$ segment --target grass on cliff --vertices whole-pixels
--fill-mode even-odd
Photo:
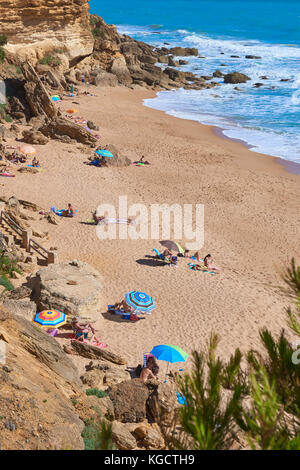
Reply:
[[[89,420],[85,423],[85,427],[82,432],[82,437],[84,441],[85,450],[115,450],[116,448],[112,441],[112,424],[105,421],[97,422],[93,420]]]
[[[0,104],[0,117],[4,120],[9,123],[12,122],[12,118],[6,111],[6,105],[1,103]]]
[[[95,396],[99,398],[102,398],[108,396],[108,393],[105,391],[101,390],[97,388],[91,388],[86,390],[86,394],[87,396],[91,396],[91,395]]]
[[[1,253],[0,256],[0,285],[3,286],[6,290],[10,291],[14,290],[14,286],[12,284],[9,280],[9,278],[12,278],[14,272],[21,274],[21,272],[17,265],[17,261],[9,258],[3,253]]]
[[[56,66],[61,65],[61,63],[60,59],[49,54],[48,54],[41,58],[39,62],[39,63],[43,65]]]

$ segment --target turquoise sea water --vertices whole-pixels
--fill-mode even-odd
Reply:
[[[256,151],[277,156],[300,163],[300,0],[274,1],[254,0],[154,0],[150,2],[115,0],[109,4],[100,0],[90,0],[91,12],[99,14],[108,23],[116,24],[119,32],[128,34],[135,38],[156,46],[171,47],[177,45],[185,47],[198,47],[199,54],[206,58],[188,57],[188,65],[182,66],[181,70],[190,70],[199,75],[209,75],[218,68],[224,73],[236,70],[247,74],[252,80],[246,84],[239,85],[240,91],[234,90],[234,85],[224,85],[209,90],[193,91],[181,90],[160,92],[155,99],[145,101],[146,105],[179,117],[197,120],[205,124],[215,124],[224,129],[227,136],[244,140]],[[248,54],[261,56],[261,59],[251,60],[244,58]],[[252,87],[257,82],[264,84],[259,88]],[[260,76],[267,76],[267,80],[262,80]],[[222,79],[213,79],[222,83]],[[232,58],[233,54],[240,58]]]

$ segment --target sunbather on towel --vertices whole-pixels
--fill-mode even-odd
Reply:
[[[74,207],[73,207],[70,202],[68,205],[68,209],[64,210],[62,214],[63,216],[68,217],[74,217],[76,212]]]
[[[206,268],[210,270],[214,270],[219,271],[222,269],[217,267],[213,264],[212,256],[209,254],[205,256],[204,261],[203,261]]]
[[[165,259],[170,262],[171,262],[172,256],[173,255],[171,251],[169,249],[165,249],[162,254],[162,255],[164,258]]]

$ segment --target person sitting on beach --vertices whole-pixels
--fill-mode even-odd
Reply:
[[[77,339],[83,342],[86,340],[91,343],[95,342],[99,343],[100,341],[95,335],[95,330],[91,323],[80,323],[80,317],[74,317],[72,320],[72,328],[76,338]],[[90,331],[92,334],[92,336],[90,340],[88,340],[88,335]]]
[[[94,219],[95,224],[98,224],[98,222],[103,220],[106,218],[103,216],[97,216],[97,211],[95,210],[92,215],[93,217],[93,221]]]
[[[171,251],[169,249],[165,249],[162,254],[163,257],[170,262],[171,262],[172,256],[173,255]]]
[[[71,204],[70,202],[68,205],[68,209],[65,210],[62,214],[63,216],[68,217],[74,217],[76,212],[74,208]]]
[[[114,305],[114,309],[116,310],[120,310],[125,312],[126,313],[132,313],[134,312],[134,308],[133,307],[128,305],[124,299],[122,301]]]
[[[34,167],[38,167],[39,165],[39,160],[36,159],[36,157],[34,157],[31,164],[33,168]]]
[[[149,356],[146,362],[146,366],[142,369],[140,376],[141,382],[145,383],[150,379],[158,379],[157,374],[158,376],[159,367],[156,362],[155,358],[153,356]]]
[[[217,270],[217,271],[221,270],[220,268],[216,267],[213,263],[212,257],[209,253],[208,255],[206,255],[203,262],[205,267],[210,270]]]

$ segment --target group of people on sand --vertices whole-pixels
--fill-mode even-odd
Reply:
[[[189,250],[185,249],[183,254],[178,253],[179,256],[183,256],[185,258],[190,258],[195,260],[199,262],[203,262],[204,267],[208,270],[216,271],[220,271],[221,269],[214,264],[213,261],[211,254],[207,254],[202,261],[199,251],[195,252],[194,255],[191,255]],[[162,254],[163,259],[169,262],[170,263],[174,263],[174,258],[176,258],[176,263],[177,261],[177,257],[178,256],[174,257],[173,252],[168,249],[165,249]],[[201,269],[200,265],[198,269]],[[196,268],[197,270],[197,265]]]

